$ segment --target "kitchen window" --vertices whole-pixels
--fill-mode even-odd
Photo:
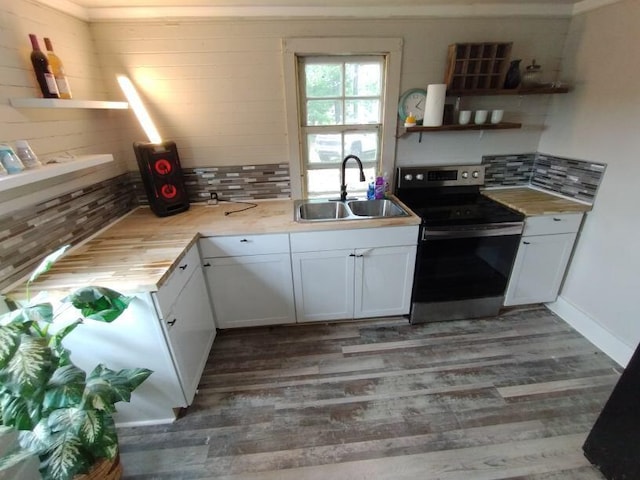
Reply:
[[[355,38],[300,38],[283,40],[283,61],[292,194],[292,198],[315,197],[336,197],[340,192],[340,167],[345,155],[354,154],[362,160],[367,181],[379,171],[393,173],[402,40],[397,38]],[[368,182],[360,182],[355,162],[348,162],[346,181],[350,195],[364,195]]]
[[[340,183],[340,169],[342,161],[349,153],[357,156],[362,160],[366,179],[374,177],[379,164],[380,134],[382,127],[382,111],[384,86],[385,58],[379,55],[357,57],[353,56],[298,56],[298,63],[302,156],[305,183],[304,188],[307,197],[325,197],[337,194]],[[351,194],[364,195],[366,191],[366,182],[359,182],[358,172],[355,162],[348,164],[346,179]]]

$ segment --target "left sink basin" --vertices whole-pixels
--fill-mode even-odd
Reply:
[[[350,213],[344,204],[336,201],[324,201],[322,202],[300,202],[296,208],[296,213],[297,219],[304,221],[339,220],[348,217]]]

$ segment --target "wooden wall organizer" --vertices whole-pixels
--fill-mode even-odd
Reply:
[[[503,43],[461,43],[449,45],[448,54],[448,64],[444,80],[449,90],[502,89],[506,73],[509,67],[512,42]]]

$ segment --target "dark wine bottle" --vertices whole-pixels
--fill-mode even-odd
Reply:
[[[60,98],[59,92],[56,83],[55,78],[51,70],[47,57],[40,49],[37,38],[34,34],[29,34],[32,46],[32,51],[30,56],[34,71],[37,80],[44,98]]]

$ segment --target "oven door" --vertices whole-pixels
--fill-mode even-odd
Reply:
[[[421,241],[418,248],[412,298],[411,323],[478,317],[497,314],[502,304],[509,277],[519,243],[522,230],[522,222],[514,223],[442,229],[422,228]]]

